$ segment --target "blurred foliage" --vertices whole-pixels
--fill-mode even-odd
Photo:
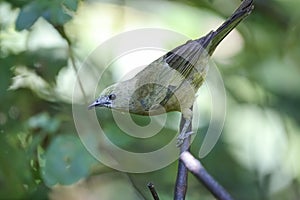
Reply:
[[[76,11],[78,5],[78,1],[70,0],[57,0],[49,2],[47,1],[43,1],[33,0],[22,6],[19,14],[18,15],[16,22],[16,30],[20,31],[25,29],[29,29],[36,21],[39,17],[43,17],[45,19],[54,26],[61,25],[65,24],[68,20],[69,21],[72,17],[68,12],[70,13]]]
[[[152,27],[165,27],[173,30],[186,31],[183,34],[200,36],[197,21],[198,11],[209,11],[210,15],[225,17],[230,15],[240,1],[236,0],[224,0],[154,1],[87,1],[67,0],[41,1],[37,0],[0,0],[0,7],[0,163],[0,199],[85,199],[89,198],[102,199],[151,199],[145,184],[152,180],[162,199],[172,199],[176,173],[177,162],[157,171],[141,174],[121,174],[100,164],[89,154],[80,141],[72,117],[72,93],[77,92],[89,99],[78,98],[74,101],[91,101],[94,97],[85,86],[82,91],[73,91],[73,81],[75,76],[76,64],[83,62],[87,54],[99,44],[99,38],[110,37],[125,30],[137,28]],[[233,56],[215,60],[223,77],[227,94],[227,116],[223,134],[212,152],[202,160],[205,167],[236,199],[300,199],[300,163],[298,157],[300,149],[300,89],[300,72],[299,11],[300,1],[256,0],[254,12],[237,28],[243,40],[243,49]],[[108,136],[115,144],[126,150],[144,152],[159,148],[169,141],[175,130],[169,127],[155,137],[149,138],[147,142],[127,136],[111,121],[111,112],[104,109],[98,117],[104,128],[113,134]],[[188,199],[213,199],[207,190],[191,176],[189,180]],[[196,156],[207,128],[206,124],[199,131],[191,148]],[[134,120],[139,124],[147,124],[149,120],[134,116]],[[96,13],[101,16],[100,22],[89,17],[88,13]],[[112,82],[114,71],[105,78]],[[110,16],[100,14],[112,12]],[[89,83],[89,77],[82,80]],[[182,14],[190,14],[189,18]],[[111,4],[115,6],[106,9]]]

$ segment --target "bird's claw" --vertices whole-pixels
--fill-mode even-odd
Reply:
[[[192,135],[193,134],[195,133],[191,131],[189,132],[184,133],[184,132],[179,134],[178,138],[177,136],[177,141],[176,146],[179,147],[181,146],[184,140],[185,139]]]

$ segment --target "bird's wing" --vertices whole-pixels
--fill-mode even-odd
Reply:
[[[174,69],[171,68],[165,60],[163,56],[150,64],[143,70],[136,75],[137,82],[135,86],[136,92],[135,98],[138,100],[145,110],[149,110],[151,106],[157,105],[166,99],[169,99],[172,93],[173,89],[178,88],[184,80],[182,76]]]
[[[196,93],[202,84],[208,69],[208,60],[218,45],[244,18],[250,14],[253,8],[253,0],[244,0],[239,7],[216,31],[212,31],[205,36],[200,38],[200,39],[188,41],[187,43],[177,47],[149,65],[141,72],[137,74],[138,80],[138,86],[148,82],[152,82],[147,89],[149,90],[148,99],[154,104],[158,104],[165,105],[172,95],[177,90],[185,83],[188,82],[193,87]]]
[[[208,60],[215,50],[218,45],[239,23],[250,14],[254,7],[253,4],[253,0],[244,0],[231,16],[215,31],[212,31],[205,36],[200,38],[196,40],[188,41],[187,43],[180,46],[167,53],[163,58],[170,68],[175,69],[183,78],[178,80],[186,80],[196,91],[197,91],[203,82],[208,69]],[[172,76],[175,78],[170,80],[170,85],[174,85],[171,83],[175,80],[174,86],[172,90],[167,90],[168,93],[176,91],[181,85],[184,82],[182,81],[180,85],[175,79],[178,79],[178,76]],[[172,96],[167,93],[166,98]],[[167,102],[168,99],[164,99],[163,102]]]
[[[185,83],[189,83],[191,87],[196,92],[202,83],[207,70],[207,64],[203,62],[208,59],[207,53],[206,55],[207,58],[199,58],[204,51],[199,42],[195,41],[190,41],[185,44],[180,46],[169,52],[160,58],[148,65],[146,68],[136,75],[138,81],[136,87],[141,89],[137,90],[138,93],[139,101],[145,109],[149,109],[151,106],[160,104],[160,105],[164,106],[176,91]]]
[[[198,89],[202,82],[202,80],[195,80],[195,76],[196,77],[202,76],[204,78],[208,69],[208,62],[209,56],[206,51],[206,47],[208,46],[212,36],[213,32],[211,32],[203,38],[201,42],[193,40],[187,42],[187,43],[180,46],[165,54],[164,59],[170,68],[176,70],[177,74],[185,80],[189,81],[196,90]]]
[[[168,86],[163,99],[160,103],[161,105],[165,105],[175,92],[186,83],[196,92],[199,88],[203,82],[208,68],[208,61],[209,55],[205,52],[205,48],[199,42],[195,41],[188,41],[187,43],[176,48],[164,55],[162,60],[167,67],[164,74],[171,74],[171,77],[168,77],[166,85]],[[163,78],[164,76],[163,74],[159,77]]]

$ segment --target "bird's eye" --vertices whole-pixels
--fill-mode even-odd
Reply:
[[[116,99],[116,95],[115,94],[111,94],[107,97],[111,100],[115,100]]]

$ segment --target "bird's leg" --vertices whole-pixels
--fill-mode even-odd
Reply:
[[[185,121],[181,131],[178,137],[177,138],[177,147],[181,146],[182,142],[183,144],[184,139],[188,137],[194,133],[191,131],[187,132],[188,129],[191,124],[192,116],[192,110],[190,109],[186,109],[184,110],[183,110],[182,114]]]
[[[185,119],[185,122],[183,127],[178,137],[177,138],[177,147],[181,146],[182,142],[183,144],[184,139],[188,137],[192,134],[194,133],[191,131],[187,132],[188,127],[190,126],[191,122],[189,119]]]

